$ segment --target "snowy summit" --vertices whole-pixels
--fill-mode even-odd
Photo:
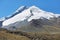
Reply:
[[[22,22],[27,19],[27,22],[29,22],[33,19],[38,19],[43,17],[47,19],[51,19],[50,18],[55,16],[56,17],[60,16],[60,14],[56,14],[49,12],[44,11],[39,8],[35,6],[32,6],[28,8],[25,7],[27,6],[23,6],[21,7],[17,10],[15,10],[17,11],[13,13],[17,15],[15,15],[13,16],[7,20],[6,19],[3,23],[3,27],[6,26],[7,26],[14,23],[18,22]]]

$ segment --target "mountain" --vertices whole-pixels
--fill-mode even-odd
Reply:
[[[22,30],[26,31],[24,30],[29,31],[33,31],[31,30],[39,31],[39,29],[42,30],[44,30],[42,26],[45,26],[43,25],[48,26],[46,25],[51,26],[55,26],[56,23],[54,22],[57,22],[56,18],[60,20],[58,17],[60,16],[60,14],[56,14],[49,12],[47,12],[35,6],[32,6],[28,8],[26,6],[22,6],[22,7],[18,9],[15,13],[2,23],[3,27],[2,25],[2,28],[7,28],[9,30],[18,30],[16,29],[21,30]],[[50,30],[51,30],[51,29],[50,28]]]

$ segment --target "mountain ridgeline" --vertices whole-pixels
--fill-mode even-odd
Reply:
[[[20,30],[20,31],[26,31],[26,32],[35,32],[35,31],[46,31],[46,28],[49,29],[49,32],[50,30],[54,29],[53,31],[55,30],[55,26],[56,28],[60,28],[60,14],[55,14],[50,12],[46,12],[46,11],[41,10],[41,9],[35,6],[33,6],[28,8],[26,6],[24,6],[20,8],[14,14],[7,18],[7,19],[4,20],[3,22],[0,21],[0,25],[2,28],[5,28],[9,30],[16,30],[19,31]],[[54,27],[53,29],[52,27]],[[49,29],[50,27],[51,29]],[[56,30],[58,30],[56,29]],[[57,31],[56,32],[57,32]]]

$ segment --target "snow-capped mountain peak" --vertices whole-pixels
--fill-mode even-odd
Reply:
[[[29,8],[31,13],[34,15],[32,16],[27,20],[30,21],[33,19],[38,19],[42,17],[49,19],[50,17],[54,17],[55,14],[53,13],[44,11],[35,6],[33,6]]]
[[[31,6],[29,9],[35,12],[39,11],[37,12],[42,11],[43,11],[43,10],[35,6]]]
[[[27,8],[23,6],[21,10],[20,10],[20,8],[16,11],[17,12],[16,15],[13,16],[12,18],[10,18],[8,20],[6,20],[3,22],[3,26],[6,26],[15,23],[15,22],[18,22],[18,21],[21,22],[23,21],[26,20],[27,22],[30,22],[32,19],[39,19],[39,18],[44,17],[44,18],[49,19],[50,17],[53,17],[56,16],[54,13],[51,13],[51,12],[47,12],[40,9],[38,7],[34,6]],[[19,12],[19,10],[23,12]],[[25,8],[26,8],[26,9]],[[23,9],[23,10],[22,9]],[[24,9],[25,9],[25,10]]]

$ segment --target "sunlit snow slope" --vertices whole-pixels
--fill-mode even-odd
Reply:
[[[11,18],[9,18],[9,19],[4,21],[3,24],[3,26],[6,26],[14,23],[18,21],[24,21],[24,20],[28,18],[26,17],[29,17],[27,21],[29,22],[30,21],[33,19],[38,19],[42,17],[46,18],[47,19],[51,18],[49,17],[54,17],[54,16],[58,17],[60,14],[56,14],[49,12],[44,11],[35,6],[32,6],[28,8],[19,13],[18,13],[18,9],[16,12],[19,14],[17,14]],[[20,7],[19,10],[21,10]]]

